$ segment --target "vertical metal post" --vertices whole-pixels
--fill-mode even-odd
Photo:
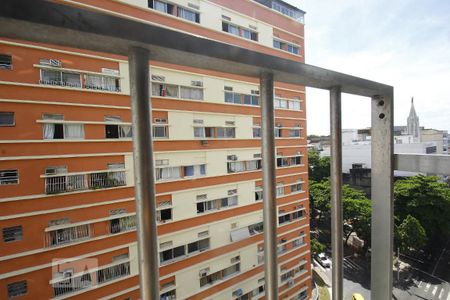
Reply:
[[[375,96],[372,99],[371,162],[372,217],[371,218],[371,299],[392,299],[393,271],[393,173],[394,166],[393,143],[393,90],[390,95]]]
[[[151,128],[151,100],[149,96],[149,51],[142,48],[132,47],[129,53],[129,64],[131,103],[133,140],[133,150],[135,181],[135,189],[139,262],[141,299],[146,300],[155,300],[159,299],[159,271],[157,245],[156,210],[153,150]]]
[[[270,300],[274,300],[278,299],[278,275],[277,252],[277,237],[276,233],[277,227],[276,185],[275,143],[274,126],[274,92],[273,73],[263,72],[260,76],[260,91],[261,113],[262,141],[262,161],[263,193],[263,214],[264,236],[265,282],[265,299]]]
[[[332,87],[330,90],[330,116],[331,138],[331,225],[332,247],[332,300],[343,300],[343,219],[342,196],[342,139],[341,106],[341,91],[340,87]]]

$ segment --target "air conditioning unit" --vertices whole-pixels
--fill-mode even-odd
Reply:
[[[203,87],[201,86],[203,86],[203,82],[201,81],[191,81],[191,86]]]
[[[164,82],[165,82],[165,76],[153,75],[151,76],[151,80],[155,81]]]
[[[207,269],[203,269],[199,271],[199,275],[200,277],[204,277],[208,275],[209,271],[209,268],[205,268]]]
[[[106,68],[102,68],[101,70],[103,74],[113,75],[115,76],[119,76],[120,72],[119,74],[119,70],[112,69]]]
[[[222,15],[222,19],[229,21],[231,21],[231,18],[225,15]]]
[[[233,91],[233,87],[227,86],[225,86],[224,89],[226,91]]]
[[[208,140],[201,140],[201,145],[208,145]]]
[[[54,59],[40,59],[40,64],[42,65],[46,65],[56,67],[62,67],[62,64],[60,60]]]
[[[200,7],[197,5],[190,3],[188,3],[188,6],[197,10],[200,10]]]
[[[227,159],[233,161],[237,161],[238,158],[237,155],[229,155],[228,154]]]

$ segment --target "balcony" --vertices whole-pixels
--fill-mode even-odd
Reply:
[[[79,191],[103,189],[122,186],[126,186],[126,175],[124,170],[107,170],[107,171],[87,173],[77,174],[69,174],[61,175],[57,174],[53,175],[44,175],[45,181],[45,194],[58,194]]]
[[[51,230],[51,226],[45,234],[45,247],[53,247],[68,244],[87,239],[91,238],[91,225],[87,224],[71,227],[66,227],[70,225],[64,225],[65,228],[60,228],[64,226],[62,226],[58,229]]]
[[[117,279],[130,275],[130,261],[125,262],[113,263],[113,265],[105,267],[99,268],[96,270],[89,270],[74,274],[68,273],[70,272],[59,273],[57,277],[50,281],[53,289],[54,298],[65,298],[76,292],[98,286]]]

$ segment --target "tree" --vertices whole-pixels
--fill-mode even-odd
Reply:
[[[427,238],[425,230],[417,219],[410,215],[408,215],[398,227],[396,231],[397,238],[396,239],[398,246],[402,252],[407,251],[414,249],[418,250],[422,248],[427,243]]]
[[[346,233],[346,237],[345,244],[353,232],[356,232],[359,238],[363,239],[365,243],[364,249],[365,247],[367,249],[370,244],[370,233],[371,211],[371,201],[364,196],[355,199],[348,197],[344,196],[343,203],[343,218],[349,226],[345,228]],[[358,195],[356,193],[352,195]]]
[[[324,179],[328,178],[330,175],[330,157],[321,157],[319,151],[314,149],[309,149],[308,152],[308,163],[309,179],[312,180],[317,181],[321,181]]]
[[[310,199],[313,213],[312,216],[313,220],[315,220],[316,213],[314,212],[317,210],[319,211],[318,220],[319,225],[323,218],[329,219],[330,215],[331,208],[330,201],[330,184],[329,180],[324,180],[320,182],[310,181],[309,191],[310,195]]]
[[[320,253],[324,252],[324,251],[326,247],[325,245],[321,243],[316,239],[312,239],[311,242],[311,253],[312,251],[313,255],[316,255]]]
[[[352,233],[356,232],[359,237],[364,240],[364,250],[366,251],[370,245],[371,231],[370,225],[371,221],[371,202],[362,191],[352,188],[347,185],[343,185],[343,219],[349,226],[345,227],[346,238],[346,242]],[[310,198],[316,209],[320,210],[318,218],[318,223],[321,224],[323,219],[328,220],[331,215],[331,187],[330,180],[327,179],[320,182],[316,182],[312,181],[310,185]]]
[[[417,219],[426,232],[427,240],[426,248],[431,253],[443,245],[450,237],[450,190],[446,183],[439,181],[439,177],[418,175],[402,180],[398,180],[394,186],[394,207],[397,220],[397,226],[400,226],[399,222],[403,222],[410,215]]]

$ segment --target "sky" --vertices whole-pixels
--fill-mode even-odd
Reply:
[[[420,126],[450,131],[450,0],[394,0],[284,0],[306,11],[305,24],[305,41],[306,63],[372,80],[394,86],[394,125],[406,125],[406,119],[410,111],[411,97],[414,97],[414,104],[420,120]],[[307,88],[307,104],[308,134],[329,134],[329,91]],[[370,101],[366,98],[343,94],[342,98],[343,128],[364,128],[370,126]]]

